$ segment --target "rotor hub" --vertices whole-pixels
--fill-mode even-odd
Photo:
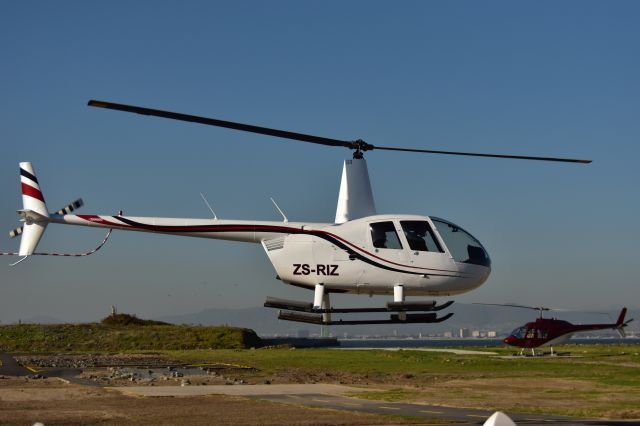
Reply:
[[[353,154],[353,158],[356,159],[362,159],[363,157],[363,152],[370,150],[373,150],[375,147],[361,139],[358,139],[354,141],[353,140],[351,149],[354,149],[355,151]]]

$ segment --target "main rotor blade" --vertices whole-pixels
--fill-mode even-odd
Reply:
[[[517,304],[507,303],[502,304],[498,303],[485,303],[475,302],[471,304],[478,305],[492,306],[511,307],[528,309],[540,311],[546,311],[555,310],[557,309],[542,307],[536,307]]]
[[[228,121],[161,110],[121,104],[95,100],[89,100],[88,106],[110,109],[177,120],[227,128],[272,136],[325,145],[345,147],[355,149],[353,142],[334,139],[299,133],[269,128]]]
[[[371,145],[360,139],[352,141],[341,140],[270,128],[223,120],[179,113],[142,107],[95,100],[90,100],[87,105],[91,106],[128,112],[202,124],[221,127],[260,134],[330,146],[345,147],[356,151],[356,155],[362,156],[361,152],[372,150],[382,150],[451,155],[530,160],[581,163],[591,163],[591,160],[529,156],[475,153],[435,150],[389,147],[382,147]]]
[[[546,161],[566,162],[575,163],[582,163],[587,164],[592,162],[592,160],[573,159],[565,158],[548,157],[526,156],[514,155],[492,154],[446,151],[436,150],[414,149],[407,148],[385,147],[375,146],[374,149],[378,150],[401,151],[407,152],[426,153],[434,154],[457,155],[464,156],[487,157],[494,158],[517,159],[529,160]]]

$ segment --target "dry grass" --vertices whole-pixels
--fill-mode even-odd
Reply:
[[[556,414],[590,418],[640,419],[640,390],[630,391],[628,387],[622,386],[597,384],[591,381],[559,378],[471,378],[466,379],[441,380],[422,387],[409,386],[377,392],[370,392],[357,395],[358,397],[394,401],[404,401],[436,405],[517,412]]]
[[[147,425],[303,425],[366,425],[407,424],[406,419],[341,411],[301,407],[239,397],[215,395],[196,397],[174,397],[150,398],[129,396],[102,388],[93,388],[64,384],[56,379],[30,381],[22,379],[1,379],[0,384],[0,425],[29,424],[40,421],[48,426],[81,424],[122,425],[126,424]]]

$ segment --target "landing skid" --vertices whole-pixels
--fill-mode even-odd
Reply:
[[[514,353],[513,357],[514,356],[525,357],[572,357],[572,352],[555,352],[551,347],[551,351],[549,352],[531,350],[531,353],[527,353],[523,348],[519,353]]]
[[[396,324],[419,323],[438,323],[448,319],[454,314],[452,313],[439,317],[433,312],[442,310],[454,303],[451,301],[438,305],[433,301],[391,302],[386,302],[386,307],[376,308],[322,308],[314,307],[312,303],[268,297],[264,305],[265,307],[281,309],[277,319],[321,325],[347,325],[370,324]],[[327,314],[338,313],[378,313],[381,312],[393,312],[388,319],[356,320],[330,320]],[[405,313],[418,311],[422,313]]]

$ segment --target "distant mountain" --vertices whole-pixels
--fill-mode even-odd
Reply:
[[[454,311],[454,317],[442,323],[430,324],[334,326],[329,327],[333,335],[340,337],[346,333],[350,335],[383,335],[387,336],[416,335],[420,333],[424,336],[450,331],[457,335],[461,327],[471,330],[496,331],[499,337],[504,336],[517,327],[534,320],[538,316],[538,312],[532,310],[512,308],[462,304],[454,305],[438,314],[442,314]],[[302,331],[314,334],[319,334],[321,326],[277,320],[278,310],[261,307],[238,309],[220,309],[212,308],[191,314],[157,317],[158,320],[179,324],[226,325],[253,329],[260,335],[295,335]],[[566,312],[546,312],[544,317],[554,317],[576,323],[602,323],[615,322],[618,312],[611,311],[610,316],[592,313]],[[626,318],[639,318],[636,322],[631,323],[629,331],[638,330],[640,322],[640,309],[631,309]],[[387,314],[359,314],[353,318],[385,318]],[[347,314],[333,314],[335,318],[344,318]]]

